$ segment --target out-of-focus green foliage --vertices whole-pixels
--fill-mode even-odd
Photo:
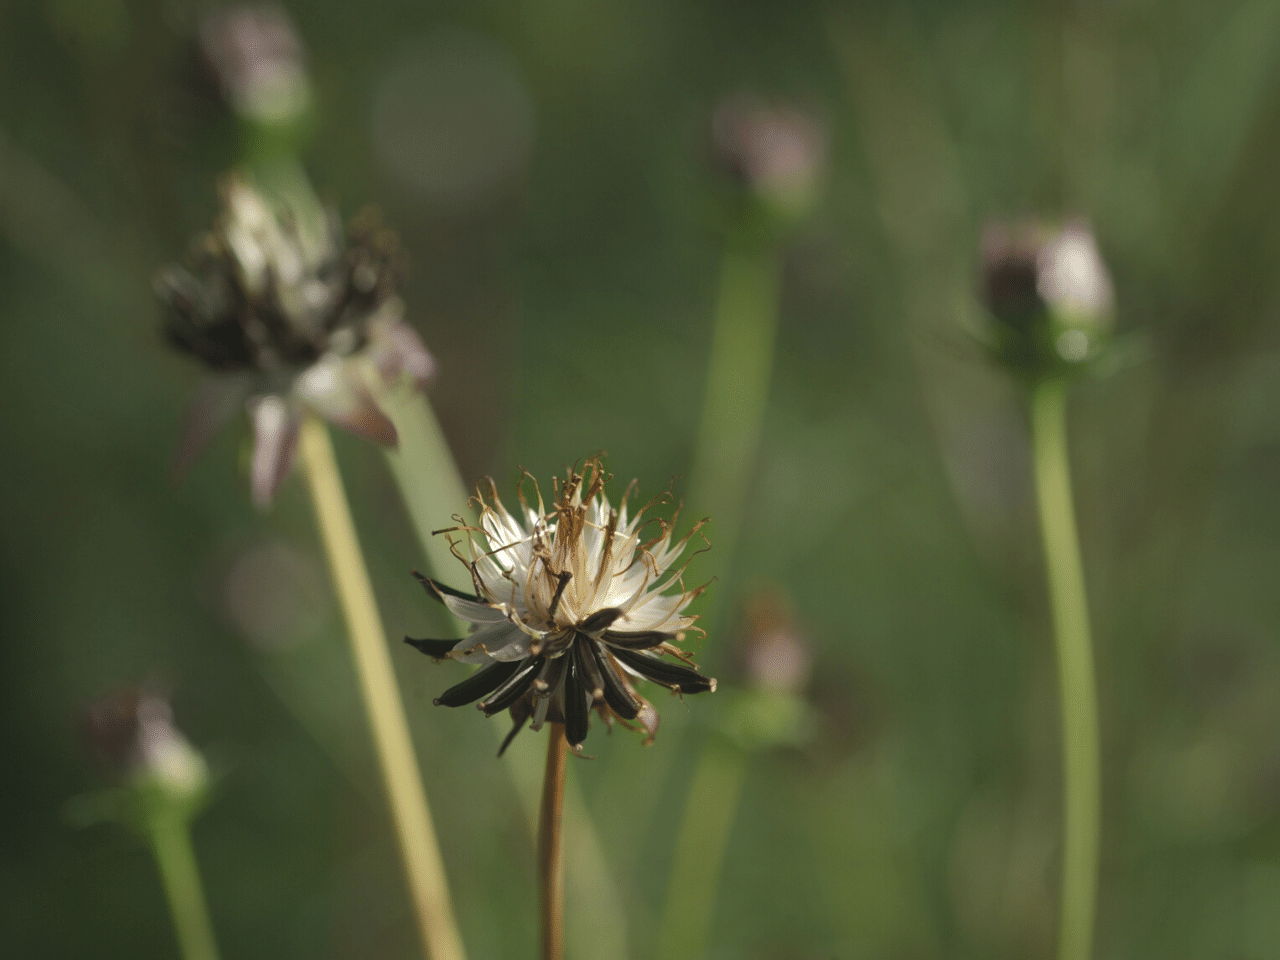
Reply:
[[[1088,216],[1113,273],[1118,334],[1143,333],[1147,357],[1073,393],[1071,433],[1103,698],[1104,822],[1098,957],[1280,957],[1280,207],[1280,7],[1271,0],[1000,3],[765,4],[563,0],[526,5],[321,1],[290,10],[310,50],[314,134],[304,159],[319,190],[349,214],[376,201],[414,259],[404,291],[411,319],[441,363],[432,396],[466,478],[492,474],[506,492],[521,464],[540,477],[603,447],[621,484],[638,475],[646,496],[689,469],[723,225],[707,161],[707,119],[719,98],[744,88],[818,107],[832,132],[825,200],[787,242],[775,381],[737,559],[707,594],[725,626],[696,652],[730,690],[737,611],[762,582],[788,594],[815,651],[814,734],[800,746],[753,755],[720,889],[713,926],[715,958],[1044,958],[1053,947],[1059,785],[1054,677],[1018,393],[963,335],[982,320],[975,294],[978,238],[987,218]],[[223,774],[194,835],[224,955],[238,958],[415,957],[413,926],[303,491],[291,482],[265,517],[248,503],[244,426],[219,439],[183,484],[166,473],[185,398],[200,374],[161,343],[149,280],[215,211],[214,177],[238,159],[239,139],[195,56],[195,2],[47,0],[0,4],[0,740],[0,955],[52,957],[172,956],[175,948],[151,861],[122,831],[70,828],[64,803],[99,783],[74,737],[74,715],[93,696],[154,675],[174,685],[176,720]],[[430,700],[463,672],[394,651],[471,956],[528,957],[536,924],[530,834],[491,737],[470,713],[433,708]],[[573,766],[623,897],[630,954],[649,956],[692,761],[718,705],[658,701],[664,724],[653,749],[620,730]],[[338,445],[390,635],[429,633],[439,622],[407,572],[423,561],[378,453],[341,437]],[[729,568],[713,548],[690,568],[697,581]]]

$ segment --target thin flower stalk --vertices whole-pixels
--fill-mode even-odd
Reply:
[[[1031,393],[1031,426],[1036,494],[1057,653],[1063,745],[1064,830],[1058,960],[1088,960],[1092,950],[1100,834],[1100,759],[1098,706],[1086,589],[1072,498],[1066,423],[1067,380],[1053,379],[1039,382]]]
[[[455,919],[438,844],[378,611],[326,427],[310,416],[302,424],[299,445],[300,457],[350,640],[353,657],[416,915],[424,951],[431,960],[463,960],[465,954]]]
[[[144,825],[146,836],[156,862],[183,960],[218,960],[219,955],[190,834],[190,824],[184,817],[156,809]]]
[[[773,370],[777,323],[780,267],[775,246],[753,235],[731,236],[723,256],[702,413],[690,478],[689,499],[695,510],[715,504],[717,520],[715,529],[718,550],[731,563],[747,498],[747,485],[752,474]]]
[[[562,835],[563,826],[565,773],[568,745],[561,724],[553,724],[548,743],[541,802],[538,841],[538,868],[540,888],[541,943],[543,960],[562,960],[564,951],[564,856]]]
[[[701,420],[691,473],[690,501],[698,510],[712,503],[716,505],[715,537],[731,571],[768,400],[775,353],[781,269],[776,243],[742,227],[730,235],[723,255]],[[657,957],[663,960],[702,956],[708,939],[723,855],[736,808],[745,761],[741,756],[731,759],[708,744],[702,750],[685,806],[659,931]],[[704,616],[704,627],[712,631],[721,611],[714,605]],[[703,891],[696,897],[683,892],[692,890]]]
[[[741,748],[729,742],[717,741],[703,746],[687,799],[685,814],[677,838],[655,955],[660,960],[699,960],[706,955],[724,859],[744,784],[748,758]]]

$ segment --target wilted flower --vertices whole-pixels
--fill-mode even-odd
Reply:
[[[753,94],[739,93],[726,98],[716,108],[712,117],[712,144],[716,161],[748,189],[768,205],[785,216],[798,216],[808,212],[813,202],[826,165],[828,139],[826,127],[815,115],[794,105],[769,101]]]
[[[353,432],[389,446],[396,443],[396,430],[369,392],[373,376],[390,385],[404,375],[423,386],[433,374],[434,361],[403,316],[403,305],[396,294],[399,254],[397,239],[370,213],[357,218],[345,233],[336,212],[326,208],[312,225],[302,213],[275,205],[244,180],[232,177],[222,184],[222,211],[212,231],[199,239],[191,267],[167,266],[156,279],[156,292],[167,308],[163,331],[174,346],[203,360],[215,373],[197,392],[189,409],[185,443],[179,453],[179,464],[186,466],[221,425],[243,406],[252,418],[256,440],[251,470],[253,495],[258,504],[267,504],[290,466],[301,416],[308,409]]]
[[[208,771],[204,760],[174,725],[171,708],[166,698],[131,687],[95,703],[84,714],[81,725],[85,739],[100,759],[106,763],[121,780],[138,789],[153,789],[170,801],[184,803],[195,800],[203,793],[208,781]]]
[[[983,285],[986,304],[995,321],[993,349],[999,359],[1035,377],[1067,372],[1098,356],[1113,324],[1113,288],[1093,234],[1086,223],[1075,221],[1055,229],[1033,220],[1014,224],[990,223],[982,236]]]
[[[536,505],[530,505],[520,487],[521,519],[509,514],[490,479],[476,497],[481,527],[465,526],[467,555],[451,540],[455,553],[469,569],[475,593],[465,594],[419,576],[425,587],[458,617],[472,623],[472,634],[464,640],[405,640],[432,657],[484,665],[474,675],[443,693],[436,704],[455,707],[476,701],[488,717],[509,709],[515,725],[503,749],[530,718],[535,731],[548,719],[565,724],[566,741],[577,752],[586,738],[592,708],[605,720],[638,721],[652,739],[658,725],[657,711],[634,689],[634,679],[649,679],[681,695],[715,690],[716,681],[699,674],[688,653],[675,645],[698,619],[682,612],[703,589],[686,590],[682,580],[683,566],[672,569],[701,523],[673,543],[679,511],[669,520],[644,517],[652,506],[670,502],[670,495],[660,495],[631,517],[626,504],[636,485],[633,481],[615,511],[603,490],[607,479],[600,461],[594,457],[556,483],[554,508],[548,512],[537,489]],[[642,539],[650,523],[658,527],[651,539]]]
[[[305,112],[311,102],[311,87],[305,64],[305,49],[288,14],[278,4],[244,4],[216,10],[205,17],[200,28],[201,51],[230,107],[240,117],[253,122],[277,124],[294,120]]]

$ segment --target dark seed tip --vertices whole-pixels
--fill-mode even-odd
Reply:
[[[439,698],[434,698],[433,701],[433,705],[438,706],[442,705],[441,704],[441,699]]]

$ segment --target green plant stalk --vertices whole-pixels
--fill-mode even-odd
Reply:
[[[444,582],[470,589],[469,581],[456,582],[464,569],[451,552],[444,536],[433,536],[434,531],[453,524],[452,515],[464,509],[469,498],[433,409],[421,391],[404,384],[388,390],[371,383],[379,403],[395,424],[399,437],[398,449],[385,451],[387,462],[409,513],[432,575]],[[564,823],[573,839],[567,861],[567,884],[577,903],[591,906],[575,911],[575,922],[567,932],[570,954],[601,960],[625,960],[627,954],[626,917],[579,787],[570,777],[564,791]],[[534,837],[538,830],[540,801],[538,785],[543,766],[535,752],[523,750],[519,740],[504,754],[512,772],[513,782]],[[461,638],[464,629],[458,620],[448,616],[446,629]],[[496,740],[501,741],[507,733],[500,724],[490,724]]]
[[[171,810],[158,810],[149,813],[145,827],[146,835],[158,867],[166,899],[173,922],[183,960],[218,960],[218,952],[191,839],[189,822],[182,814]]]
[[[660,960],[699,960],[707,951],[723,862],[745,779],[748,759],[739,747],[723,742],[710,742],[702,750],[688,797],[685,816],[677,839],[663,916],[660,925],[655,956]]]
[[[430,960],[462,960],[465,954],[454,916],[441,856],[373,591],[362,556],[327,429],[312,416],[303,421],[299,442],[299,453],[346,626],[364,704],[414,906],[424,951]]]
[[[1067,437],[1067,381],[1051,380],[1036,384],[1031,393],[1031,427],[1036,493],[1057,653],[1063,745],[1064,807],[1063,865],[1058,960],[1086,960],[1091,955],[1096,898],[1100,823],[1100,763],[1098,709],[1085,582],[1073,505]]]
[[[468,494],[435,414],[421,391],[406,383],[394,388],[378,391],[378,403],[397,427],[398,443],[396,448],[384,448],[386,460],[396,482],[433,576],[444,582],[452,581],[463,568],[451,551],[446,537],[433,535],[435,531],[455,525],[452,518],[467,507]],[[449,618],[450,624],[460,638],[462,634],[458,621]],[[472,590],[469,580],[460,585]]]
[[[691,471],[688,499],[693,511],[714,513],[712,535],[723,564],[731,563],[736,548],[768,398],[774,360],[781,266],[773,243],[742,228],[729,237],[722,260],[701,420]]]
[[[722,261],[700,429],[691,472],[689,499],[694,511],[715,513],[710,535],[725,568],[733,564],[768,399],[775,353],[781,266],[774,242],[741,228],[729,237]],[[657,956],[662,960],[702,957],[711,931],[716,891],[745,772],[746,758],[735,748],[711,742],[702,749],[684,811],[659,932]],[[720,618],[721,603],[705,612],[700,625],[710,633]]]

